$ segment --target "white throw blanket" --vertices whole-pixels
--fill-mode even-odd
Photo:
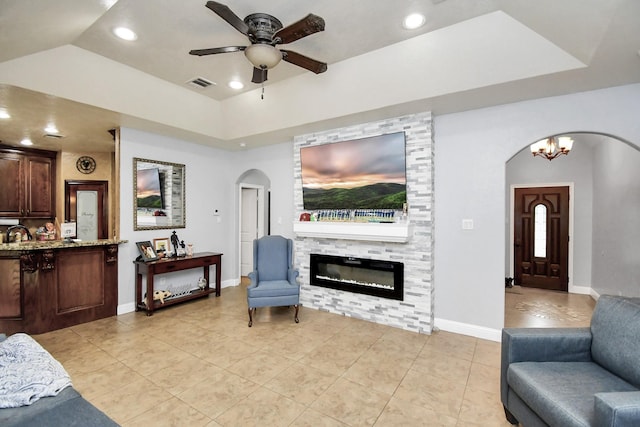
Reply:
[[[42,397],[55,396],[65,388],[71,385],[70,377],[60,363],[35,341],[28,334],[17,333],[0,342],[0,408],[9,408],[30,405]]]

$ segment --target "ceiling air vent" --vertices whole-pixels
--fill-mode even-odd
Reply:
[[[206,79],[202,77],[196,77],[186,82],[188,84],[194,87],[201,89],[203,89],[213,85],[215,85],[215,83]]]
[[[64,137],[64,136],[59,134],[55,134],[47,133],[49,134],[45,134],[44,137],[56,139],[60,139]]]

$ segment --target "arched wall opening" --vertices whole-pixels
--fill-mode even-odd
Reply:
[[[637,221],[638,216],[629,215],[628,212],[640,212],[640,193],[637,189],[640,181],[640,150],[635,146],[612,135],[593,132],[571,132],[563,134],[575,140],[571,151],[552,160],[532,156],[528,144],[506,162],[505,250],[505,277],[514,277],[514,188],[570,185],[570,192],[569,293],[591,294],[595,298],[604,293],[637,296],[640,288],[640,283],[634,272],[637,261],[627,261],[630,252],[637,253],[640,248]]]
[[[252,267],[252,251],[254,239],[270,233],[270,195],[271,181],[265,173],[256,169],[250,169],[241,174],[236,181],[236,209],[237,215],[236,228],[238,261],[237,266],[238,277],[246,276]]]

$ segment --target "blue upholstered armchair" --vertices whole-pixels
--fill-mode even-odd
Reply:
[[[253,251],[253,271],[249,274],[250,284],[247,289],[247,296],[249,319],[248,327],[252,326],[252,314],[257,307],[290,306],[295,306],[295,322],[298,323],[299,297],[300,288],[296,280],[299,273],[293,266],[293,243],[291,239],[287,239],[281,236],[265,236],[259,239],[254,240]]]

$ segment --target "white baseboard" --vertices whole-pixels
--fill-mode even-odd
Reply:
[[[471,336],[478,338],[492,341],[501,342],[501,337],[502,331],[499,329],[495,329],[469,324],[443,319],[435,318],[434,321],[435,327],[441,330],[454,333]]]
[[[223,281],[222,280],[221,287],[222,288],[237,286],[240,284],[240,279],[238,278],[236,279],[231,279]]]
[[[127,303],[119,305],[118,304],[117,311],[117,315],[119,315],[129,313],[135,311],[135,302],[130,302],[132,303]]]
[[[571,285],[573,286],[569,286],[568,291],[569,293],[576,294],[591,295],[592,289],[591,287],[585,286],[575,286]]]

